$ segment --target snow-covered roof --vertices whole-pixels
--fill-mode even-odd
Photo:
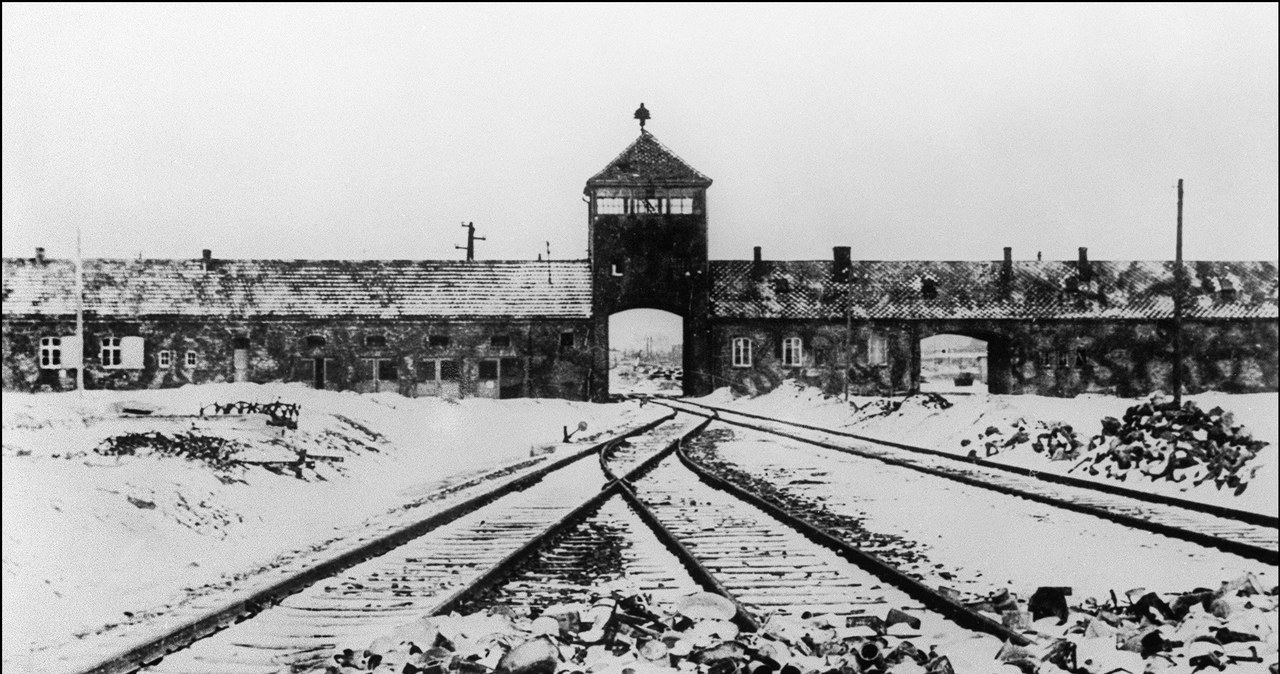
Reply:
[[[1082,281],[1076,261],[1014,261],[1007,292],[1002,289],[1002,262],[942,261],[853,261],[849,283],[833,278],[833,261],[763,261],[759,276],[753,279],[751,261],[711,261],[711,314],[718,318],[834,319],[843,317],[847,308],[854,319],[1160,319],[1173,317],[1173,261],[1089,261],[1090,277]],[[1184,262],[1187,271],[1184,314],[1188,318],[1209,319],[1278,318],[1277,262]],[[934,296],[927,300],[925,287],[931,279]]]
[[[603,186],[640,186],[655,185],[697,187],[708,187],[712,180],[692,167],[660,143],[651,133],[642,130],[641,135],[604,168],[586,182],[587,188]]]
[[[587,261],[409,261],[215,260],[207,272],[200,260],[96,259],[84,262],[85,312],[95,316],[211,316],[273,318],[588,318],[591,314],[591,282]],[[71,315],[75,312],[74,265],[70,260],[3,259],[3,316],[10,317],[29,315]]]

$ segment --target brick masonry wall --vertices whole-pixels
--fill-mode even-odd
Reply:
[[[920,388],[920,339],[939,334],[960,334],[988,341],[989,387],[993,393],[1035,394],[1067,397],[1090,391],[1132,397],[1170,388],[1172,368],[1171,322],[1124,322],[1004,321],[898,322],[854,322],[851,344],[853,354],[849,372],[850,392],[857,395],[887,395]],[[785,379],[794,379],[836,394],[845,390],[841,358],[845,335],[844,322],[759,320],[755,321],[716,321],[712,327],[712,377],[716,386],[731,386],[740,393],[758,393],[773,389]],[[1277,390],[1277,322],[1271,319],[1209,322],[1188,321],[1183,325],[1184,385],[1186,391],[1260,392]],[[800,336],[805,351],[801,366],[782,366],[782,339]],[[743,336],[753,341],[752,366],[739,368],[732,365],[732,339]],[[869,343],[873,334],[885,341],[888,362],[876,365],[869,361]]]
[[[112,389],[175,387],[190,383],[226,382],[236,380],[235,351],[238,340],[247,339],[247,382],[296,381],[313,384],[315,358],[326,359],[326,388],[341,390],[394,390],[409,396],[436,392],[439,387],[423,385],[419,363],[426,359],[445,359],[459,362],[458,395],[496,397],[500,394],[585,399],[587,373],[590,366],[590,320],[483,321],[205,321],[156,319],[120,321],[85,320],[85,387]],[[74,372],[38,368],[39,338],[74,334],[75,320],[6,318],[3,324],[3,384],[6,390],[63,390],[74,387]],[[107,336],[140,336],[145,342],[143,369],[104,368],[100,356],[100,339]],[[394,361],[397,378],[375,384],[371,359],[384,358]],[[479,378],[481,360],[501,360],[503,376],[491,386]],[[448,335],[449,346],[433,349],[427,342],[428,335]],[[499,349],[489,343],[492,335],[507,335],[510,345]],[[305,341],[310,334],[324,337],[324,347],[310,347]],[[159,366],[159,353],[164,350],[173,352],[170,367]],[[368,336],[384,337],[386,346],[366,346]],[[574,347],[561,347],[564,332],[574,333]],[[196,353],[194,366],[187,366],[187,352]]]

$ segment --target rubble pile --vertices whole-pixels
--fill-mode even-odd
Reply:
[[[1146,402],[1130,407],[1120,419],[1109,417],[1102,419],[1102,432],[1087,440],[1069,424],[1020,418],[1006,428],[990,426],[972,438],[961,439],[960,445],[970,458],[986,458],[1011,450],[1026,448],[1051,460],[1079,461],[1067,473],[1083,470],[1092,475],[1123,481],[1130,479],[1166,480],[1194,488],[1210,481],[1219,489],[1230,488],[1237,496],[1245,490],[1260,466],[1252,460],[1268,443],[1254,439],[1247,429],[1236,423],[1232,414],[1217,407],[1205,412],[1190,400],[1179,406],[1157,396]]]
[[[1090,440],[1089,451],[1096,452],[1086,463],[1088,472],[1122,481],[1131,476],[1175,482],[1187,481],[1194,487],[1211,480],[1219,490],[1227,486],[1238,495],[1245,490],[1258,467],[1249,464],[1267,443],[1253,439],[1249,431],[1236,423],[1232,414],[1216,406],[1205,413],[1191,400],[1179,407],[1171,401],[1158,402],[1154,399],[1129,408],[1121,419],[1107,417],[1102,420],[1102,433]]]
[[[931,646],[924,650],[909,639],[922,626],[919,619],[902,610],[890,609],[883,618],[872,615],[845,618],[829,616],[771,617],[758,632],[743,632],[734,621],[736,605],[718,594],[696,593],[679,601],[670,614],[659,614],[642,595],[614,591],[586,602],[551,606],[537,615],[519,616],[502,606],[464,616],[456,614],[422,618],[378,639],[362,650],[344,649],[317,671],[331,674],[372,671],[404,674],[460,672],[466,674],[546,674],[567,673],[642,674],[676,670],[693,674],[751,674],[876,673],[955,674],[950,661]]]
[[[92,451],[97,454],[105,456],[131,456],[146,452],[173,457],[182,457],[202,462],[216,469],[227,469],[235,463],[233,456],[242,448],[240,443],[220,437],[181,432],[170,435],[159,432],[142,432],[138,433],[128,433],[107,438]]]
[[[962,448],[977,445],[982,447],[982,453],[975,447],[970,448],[967,455],[971,458],[979,457],[984,458],[989,457],[1009,449],[1026,446],[1052,460],[1074,460],[1078,458],[1086,443],[1082,436],[1066,423],[1048,423],[1038,420],[1030,421],[1025,418],[1018,418],[1013,424],[1008,433],[1002,432],[997,426],[989,426],[972,440],[964,438],[960,443]]]
[[[968,606],[993,616],[1035,640],[1034,646],[1020,647],[1006,642],[995,658],[1021,672],[1056,671],[1045,666],[1047,662],[1072,673],[1085,674],[1157,672],[1251,671],[1276,673],[1280,669],[1276,628],[1277,589],[1264,590],[1255,576],[1248,574],[1215,589],[1199,588],[1172,598],[1171,604],[1158,594],[1138,587],[1127,592],[1124,604],[1113,594],[1109,603],[1088,599],[1078,606],[1067,606],[1071,588],[1041,587],[1026,600],[1004,591]]]

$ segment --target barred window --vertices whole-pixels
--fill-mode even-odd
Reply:
[[[62,367],[62,340],[58,337],[44,337],[40,339],[39,358],[41,368],[49,368],[58,369]]]
[[[194,351],[186,351],[185,354],[185,362],[186,366],[191,367],[195,367],[198,363],[198,352]]]
[[[751,340],[747,338],[734,338],[732,342],[732,363],[734,367],[750,367],[752,364],[752,347]]]
[[[161,368],[171,368],[173,352],[168,350],[163,350],[158,352],[158,366]]]
[[[802,364],[803,357],[802,342],[801,338],[797,337],[784,338],[782,345],[782,362],[784,366],[797,366]]]

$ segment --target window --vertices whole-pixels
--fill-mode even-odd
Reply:
[[[625,200],[621,198],[609,197],[600,197],[596,199],[596,211],[597,215],[612,214],[623,214],[625,210]]]
[[[417,366],[418,370],[418,379],[421,381],[433,382],[437,380],[437,361],[433,360],[424,360],[418,362]]]
[[[662,200],[658,198],[650,198],[646,199],[636,199],[634,202],[634,212],[639,213],[648,213],[653,214],[662,212]]]
[[[670,208],[669,212],[672,214],[693,214],[693,198],[683,197],[685,198],[675,198],[669,199]]]
[[[610,275],[614,277],[622,277],[624,274],[624,263],[620,261],[611,264],[610,271]]]
[[[394,360],[390,359],[376,359],[377,363],[377,380],[390,381],[397,379],[397,369]]]
[[[921,278],[921,294],[923,299],[928,300],[936,299],[938,295],[937,283],[933,278]]]
[[[320,335],[307,335],[304,340],[305,346],[308,348],[321,348],[325,346],[327,342],[326,338]]]
[[[122,367],[122,342],[121,338],[115,337],[109,337],[101,339],[101,346],[100,357],[103,367],[116,368]]]
[[[510,347],[510,335],[492,335],[490,338],[490,347],[497,349],[504,349]]]
[[[752,348],[750,339],[746,338],[734,338],[732,342],[732,363],[734,367],[750,367],[752,364]]]
[[[62,339],[58,337],[43,337],[40,339],[39,354],[40,368],[51,369],[62,369]]]
[[[882,365],[886,364],[888,360],[887,347],[887,341],[885,337],[881,335],[872,335],[868,342],[868,363],[871,365]]]
[[[571,331],[561,332],[560,339],[560,348],[573,348],[575,345],[575,333]]]
[[[498,377],[498,360],[481,360],[479,363],[479,371],[478,378],[482,380],[496,380]]]
[[[383,335],[370,335],[365,337],[364,342],[365,346],[371,348],[383,348],[387,346],[387,338]]]
[[[173,352],[168,350],[163,350],[158,352],[158,366],[161,368],[171,368]]]
[[[197,366],[198,362],[198,352],[194,351],[186,351],[185,354],[185,363],[187,367],[193,367]]]
[[[144,367],[143,358],[144,347],[142,337],[112,337],[102,338],[100,356],[103,367],[113,369],[140,369]]]
[[[232,348],[236,350],[248,349],[250,346],[250,341],[248,337],[244,336],[237,336],[232,338]]]
[[[782,345],[782,363],[786,366],[797,366],[802,364],[803,355],[802,350],[802,340],[798,337],[790,337],[784,339]]]
[[[442,381],[457,381],[461,379],[461,369],[460,362],[456,360],[442,360],[439,364],[439,379]]]
[[[1051,350],[1048,350],[1040,352],[1040,363],[1043,369],[1052,369],[1056,366],[1057,360],[1057,356],[1056,351]]]
[[[428,346],[432,348],[444,348],[449,346],[450,342],[450,337],[447,335],[429,335],[427,341]]]
[[[773,285],[775,292],[780,293],[789,293],[791,288],[789,279],[785,278],[778,278],[774,280]]]

